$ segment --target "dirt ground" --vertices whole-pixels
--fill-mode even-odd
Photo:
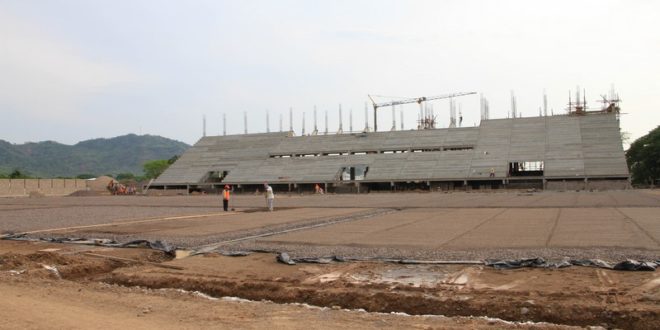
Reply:
[[[350,304],[316,305],[298,302],[295,298],[285,302],[273,295],[261,295],[262,287],[270,290],[265,283],[288,285],[287,280],[293,280],[292,287],[301,286],[300,279],[307,278],[303,281],[307,291],[313,291],[314,283],[321,284],[340,279],[322,275],[330,267],[291,267],[276,263],[273,255],[261,254],[241,258],[212,255],[193,257],[164,263],[184,267],[179,273],[159,273],[164,268],[86,256],[84,252],[143,261],[162,261],[163,255],[152,250],[136,249],[117,249],[28,242],[0,241],[0,287],[2,306],[0,310],[0,329],[33,329],[54,328],[87,329],[90,324],[110,329],[199,329],[203,328],[278,329],[398,329],[402,328],[421,329],[440,328],[445,329],[486,328],[515,329],[568,329],[572,327],[545,323],[519,323],[484,317],[448,317],[436,315],[409,315],[402,313],[376,313],[358,309],[350,309]],[[230,280],[243,283],[255,300],[248,300],[218,293],[226,290]]]
[[[584,267],[499,270],[477,263],[485,258],[543,257],[549,259],[588,257],[614,262],[629,258],[651,261],[660,260],[660,195],[655,191],[618,191],[614,192],[472,193],[427,193],[311,196],[278,196],[275,212],[264,212],[263,196],[235,196],[232,212],[221,212],[217,196],[0,198],[0,232],[22,232],[31,239],[58,237],[108,238],[121,242],[135,239],[164,240],[180,247],[179,259],[157,250],[29,241],[0,240],[0,328],[88,328],[89,323],[111,328],[359,328],[502,328],[547,329],[596,326],[630,329],[660,329],[660,272],[630,272]],[[284,264],[276,262],[276,252],[285,252],[297,257],[339,256],[360,258],[366,261]],[[472,264],[405,264],[368,259],[413,258],[424,260],[466,260]],[[252,250],[248,256],[230,257],[219,253]]]

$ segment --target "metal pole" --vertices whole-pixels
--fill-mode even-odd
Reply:
[[[324,134],[327,135],[328,133],[328,112],[329,111],[325,110],[325,127]]]
[[[349,132],[353,132],[353,124],[352,111],[352,107],[349,111]]]
[[[343,133],[343,129],[342,114],[342,108],[340,103],[339,105],[339,126],[338,133]]]
[[[314,108],[314,134],[315,136],[318,132],[317,123],[317,109],[315,105]]]
[[[365,103],[365,109],[364,107],[365,113],[365,122],[364,120],[365,125],[364,132],[368,132],[369,131],[368,120],[368,106],[366,102]]]

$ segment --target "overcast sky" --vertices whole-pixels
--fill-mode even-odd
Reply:
[[[228,134],[243,133],[243,112],[248,112],[248,132],[265,132],[267,110],[270,114],[270,130],[278,130],[281,113],[287,130],[289,106],[294,110],[294,128],[299,135],[304,110],[308,133],[313,124],[313,107],[317,105],[319,130],[323,130],[324,111],[329,111],[330,131],[337,131],[339,103],[343,107],[344,130],[348,130],[350,108],[353,112],[353,130],[363,129],[367,94],[406,97],[429,96],[454,92],[477,91],[490,100],[490,118],[505,118],[510,108],[510,92],[515,91],[518,110],[524,116],[537,116],[545,89],[553,113],[565,113],[569,89],[584,88],[591,106],[614,85],[623,100],[622,130],[637,138],[660,124],[660,1],[244,1],[82,0],[62,1],[0,0],[0,138],[15,143],[49,140],[70,144],[86,139],[135,133],[160,135],[192,144],[202,136],[202,115],[206,115],[208,136],[222,133],[221,116],[226,113]],[[465,126],[479,125],[479,96],[467,96],[455,99],[461,105]],[[449,120],[448,101],[441,100],[432,103],[443,128]],[[412,128],[417,117],[417,105],[404,106],[405,129]],[[390,129],[391,109],[379,112],[379,128]]]

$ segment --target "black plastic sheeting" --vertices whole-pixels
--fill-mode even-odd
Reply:
[[[254,252],[248,251],[223,251],[219,253],[222,254],[220,255],[227,256],[235,257],[246,256],[250,255]]]
[[[435,261],[408,259],[381,258],[377,257],[369,258],[358,258],[337,256],[325,257],[308,257],[292,258],[286,251],[278,254],[277,261],[285,264],[292,265],[299,263],[308,263],[327,264],[333,262],[368,261],[375,261],[406,264],[478,264],[489,266],[498,269],[539,268],[563,268],[573,266],[583,266],[625,271],[653,271],[660,266],[660,259],[653,261],[626,260],[613,265],[600,259],[567,259],[557,262],[549,262],[541,258],[505,259],[487,259],[483,261]],[[34,241],[42,241],[56,243],[66,243],[91,245],[122,248],[134,248],[138,247],[154,249],[165,253],[174,256],[177,247],[160,240],[151,241],[147,240],[137,240],[121,243],[111,239],[64,238],[30,238],[23,234],[3,234],[0,239]],[[221,254],[227,256],[246,256],[256,252],[272,252],[268,251],[256,250],[252,251],[222,251]]]
[[[633,260],[627,260],[614,265],[613,269],[617,270],[634,271],[654,271],[660,264],[660,260],[653,262],[641,262]]]
[[[278,262],[283,263],[289,265],[294,265],[297,263],[285,252],[278,254],[277,259]]]
[[[479,264],[488,266],[498,269],[541,268],[562,268],[576,266],[594,267],[607,269],[627,271],[653,271],[660,266],[660,260],[654,261],[644,261],[628,260],[612,265],[605,261],[598,259],[568,259],[557,262],[549,262],[541,258],[534,258],[503,260],[497,259],[488,259],[484,261],[434,261],[407,259],[373,258],[350,258],[337,256],[316,258],[303,257],[301,258],[293,258],[286,252],[278,253],[277,261],[289,265],[294,265],[298,263],[314,263],[325,264],[333,262],[364,261],[376,261],[407,264]]]
[[[614,265],[599,259],[589,259],[565,260],[558,262],[548,262],[541,258],[531,258],[527,259],[497,260],[491,259],[485,260],[484,264],[495,268],[496,269],[513,269],[529,267],[534,268],[561,268],[573,266],[573,265],[578,266],[595,267],[609,269],[627,271],[654,271],[660,264],[660,260],[652,262],[648,261],[644,261],[628,260],[620,262]]]
[[[5,235],[1,239],[33,241],[40,241],[54,243],[60,243],[79,244],[100,246],[122,248],[138,248],[138,247],[151,249],[161,251],[169,255],[174,255],[177,247],[169,244],[167,242],[158,240],[153,241],[145,240],[135,240],[121,243],[111,239],[98,239],[76,238],[63,237],[49,238],[37,238],[39,239],[29,238],[25,235]]]

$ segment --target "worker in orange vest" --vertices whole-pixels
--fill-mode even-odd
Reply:
[[[228,207],[230,198],[230,187],[229,185],[225,185],[223,191],[223,205],[224,211],[228,211]]]

